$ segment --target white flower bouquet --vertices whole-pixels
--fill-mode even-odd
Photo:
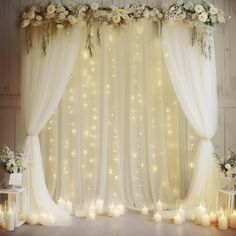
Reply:
[[[217,162],[217,164],[222,173],[227,177],[229,173],[231,173],[234,168],[235,170],[236,166],[236,155],[235,151],[231,148],[229,148],[227,153],[227,157],[225,158],[220,155],[221,154],[215,153],[215,157]]]
[[[9,147],[4,144],[1,151],[0,160],[1,164],[5,170],[9,173],[23,173],[23,172],[25,169],[25,165],[24,156],[23,152],[15,152],[11,151]]]

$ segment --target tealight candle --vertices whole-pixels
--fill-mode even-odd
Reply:
[[[177,213],[177,214],[174,218],[174,224],[181,224],[182,223],[182,219],[180,215]]]
[[[230,220],[230,226],[233,230],[234,229],[236,228],[236,212],[235,209],[232,215],[231,213]]]
[[[32,225],[39,223],[38,222],[38,214],[34,213],[33,213],[29,215],[28,219],[28,223]]]
[[[227,218],[223,213],[218,219],[218,226],[220,230],[227,230],[228,228],[228,223]]]
[[[211,223],[216,222],[216,218],[217,220],[216,215],[214,212],[211,212],[210,215],[210,221],[213,222]]]
[[[159,223],[160,222],[162,221],[162,216],[157,212],[158,213],[154,214],[154,218],[153,216],[154,221]]]
[[[6,216],[7,230],[9,231],[13,231],[14,229],[14,213],[12,209],[11,208],[7,211]]]
[[[141,210],[142,215],[148,215],[148,208],[144,206]]]
[[[159,212],[163,210],[163,205],[161,201],[159,200],[156,204],[156,210]]]
[[[209,215],[206,214],[202,216],[202,225],[205,226],[209,226],[210,224],[210,219]]]
[[[97,199],[96,202],[96,210],[97,214],[102,214],[103,213],[103,209],[104,201],[101,199]]]

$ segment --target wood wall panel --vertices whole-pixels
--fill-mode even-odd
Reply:
[[[20,66],[19,44],[19,37],[18,30],[16,26],[19,13],[25,6],[40,2],[40,0],[0,0],[0,143],[4,142],[12,147],[16,147],[22,142],[24,134],[22,126],[20,110],[20,93],[19,70]],[[216,149],[223,154],[228,147],[233,146],[236,150],[236,42],[236,0],[210,0],[218,7],[224,10],[227,14],[232,16],[231,21],[224,27],[219,27],[215,33],[215,43],[216,59],[218,82],[219,106],[219,128],[213,140]],[[138,1],[132,0],[85,0],[80,2],[97,2],[101,5],[106,6],[116,5],[123,6],[129,3]],[[159,3],[167,3],[174,2],[174,0],[144,0],[140,2],[153,6]],[[50,2],[60,2],[60,0],[53,0]],[[70,0],[62,0],[63,3]]]

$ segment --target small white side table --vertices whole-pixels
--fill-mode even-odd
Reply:
[[[15,207],[15,227],[18,227],[24,224],[25,222],[22,218],[23,215],[24,217],[26,212],[25,197],[25,189],[24,187],[18,188],[15,187],[14,189],[1,189],[0,187],[0,200],[2,195],[7,195],[8,202],[13,203],[14,203]]]
[[[229,190],[221,189],[218,191],[217,198],[217,209],[221,208],[219,207],[226,208],[228,212],[228,214],[232,213],[232,212],[236,206],[235,204],[236,198],[236,190]],[[222,196],[226,196],[227,197],[227,201],[226,205],[222,206],[220,206],[220,199]]]

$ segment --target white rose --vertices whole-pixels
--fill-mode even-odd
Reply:
[[[61,13],[58,15],[58,19],[62,21],[65,20],[66,16],[64,13]]]
[[[196,5],[194,8],[195,12],[200,13],[204,11],[204,9],[202,5]]]
[[[211,7],[209,11],[211,15],[214,15],[218,13],[218,9],[214,7]]]
[[[57,5],[56,10],[58,13],[61,12],[65,11],[65,8],[61,5]]]
[[[225,166],[226,169],[229,170],[231,169],[231,165],[227,163]]]
[[[157,18],[163,18],[163,14],[161,13],[160,12],[157,16],[159,17]]]
[[[69,11],[64,11],[64,14],[67,16],[69,13]]]
[[[21,21],[21,28],[25,28],[26,27],[30,24],[30,20],[29,19],[25,19]]]
[[[58,30],[60,30],[64,28],[65,27],[61,24],[57,24],[56,26]]]
[[[187,2],[184,6],[185,9],[188,10],[192,10],[194,8],[194,4],[191,2]]]
[[[218,17],[218,22],[221,23],[226,23],[226,20],[223,14],[219,14]]]
[[[149,18],[150,16],[150,14],[148,10],[145,10],[143,13],[143,14],[145,18]]]
[[[114,15],[112,18],[113,22],[116,24],[118,24],[121,20],[120,16],[118,15]]]
[[[48,4],[47,11],[48,14],[53,14],[54,13],[56,9],[54,5],[50,4],[49,6]]]
[[[172,12],[176,9],[174,7],[170,7],[169,11],[170,10]]]
[[[70,24],[74,25],[75,24],[78,22],[77,18],[71,15],[68,16],[68,22],[69,20]]]
[[[128,14],[124,14],[123,13],[122,18],[125,20],[129,19],[129,15]]]
[[[215,15],[211,15],[210,18],[212,23],[216,23],[217,21],[217,16]]]
[[[177,5],[182,5],[184,3],[183,0],[178,0],[177,3]]]
[[[160,13],[160,11],[156,8],[154,9],[153,10],[156,15]]]
[[[43,18],[41,17],[43,16],[37,15],[36,18],[37,21],[42,21]]]
[[[98,3],[92,3],[90,6],[93,11],[94,11],[98,10],[99,6]]]
[[[202,12],[198,17],[198,19],[202,22],[206,22],[208,16],[207,15],[205,12]]]
[[[123,9],[119,9],[115,12],[119,15],[122,16],[124,13],[125,15],[125,10]]]

